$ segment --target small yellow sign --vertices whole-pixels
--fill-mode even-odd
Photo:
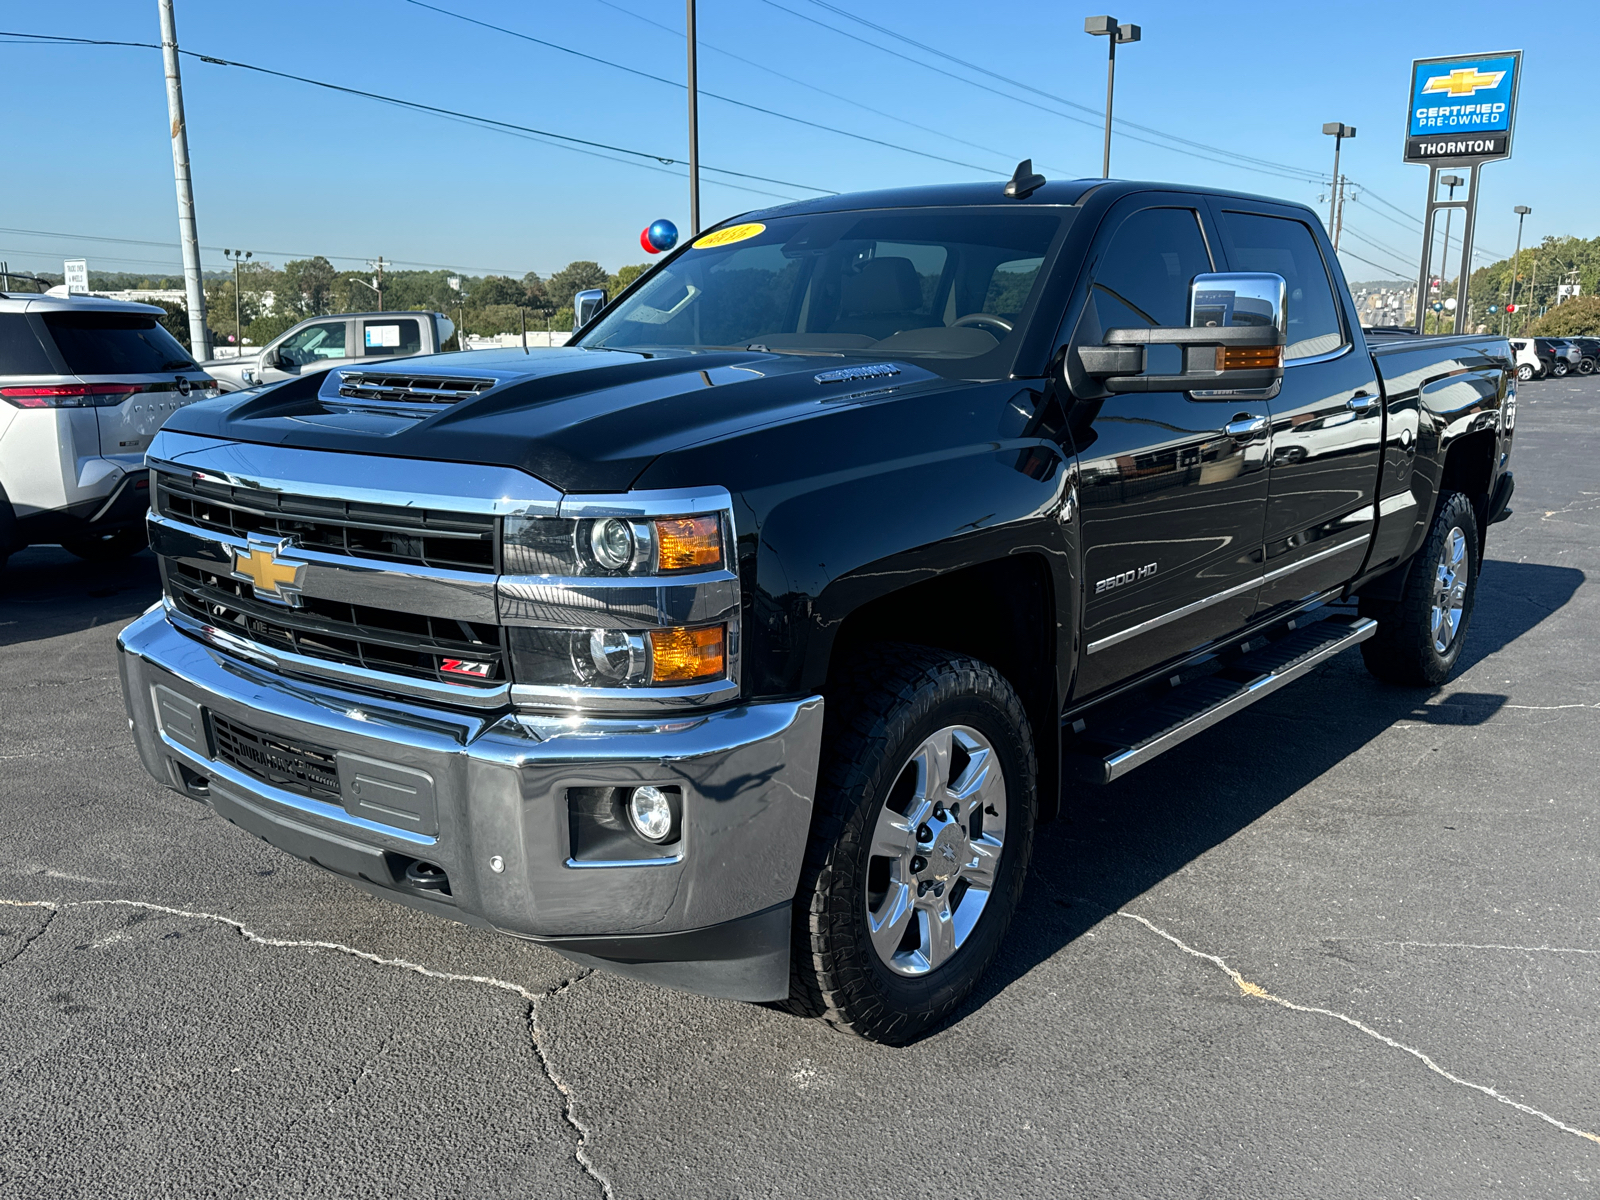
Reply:
[[[720,247],[732,244],[755,237],[765,231],[766,227],[763,223],[745,223],[716,230],[701,237],[693,243],[694,248],[701,249]]]

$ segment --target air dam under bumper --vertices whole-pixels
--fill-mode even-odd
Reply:
[[[742,1000],[773,1000],[788,995],[790,910],[810,825],[823,717],[821,697],[645,720],[549,717],[428,707],[284,678],[210,647],[173,627],[157,606],[125,628],[117,641],[129,719],[143,763],[158,781],[211,803],[226,819],[292,854],[335,871],[371,891],[435,914],[538,941],[572,957],[684,990]],[[682,836],[674,846],[602,855],[574,848],[571,790],[641,785],[682,788]],[[241,732],[326,752],[319,788],[285,790],[218,758],[220,738],[236,763]],[[449,893],[431,889],[406,870],[419,861],[444,869]]]

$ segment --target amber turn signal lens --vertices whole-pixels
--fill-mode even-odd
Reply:
[[[699,567],[718,567],[722,560],[722,544],[719,518],[715,515],[663,519],[656,522],[657,568],[662,571],[673,571]]]
[[[653,683],[683,683],[719,677],[725,673],[725,625],[706,627],[657,629],[650,632]]]
[[[1241,347],[1223,346],[1216,349],[1216,370],[1221,371],[1255,369],[1273,369],[1282,367],[1283,350],[1282,346],[1260,347]]]

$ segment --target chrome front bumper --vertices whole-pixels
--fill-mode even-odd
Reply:
[[[202,643],[175,629],[158,606],[127,626],[117,641],[129,721],[144,765],[159,782],[211,803],[222,816],[292,854],[335,871],[375,892],[430,912],[550,944],[565,954],[676,987],[739,999],[766,1000],[787,996],[789,913],[810,824],[824,710],[820,696],[648,720],[559,717],[459,711],[289,679]],[[671,857],[617,861],[574,860],[568,789],[640,785],[680,786],[683,798],[682,836]],[[218,758],[214,718],[275,738],[334,751],[343,803],[333,803],[281,789]],[[406,866],[418,860],[444,868],[449,894],[408,883]],[[409,799],[395,807],[360,798],[360,784]]]

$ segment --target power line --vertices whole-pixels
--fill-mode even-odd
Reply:
[[[884,53],[977,89],[1098,131],[1102,128],[1100,122],[1027,99],[957,74],[880,44],[772,0],[762,0],[768,5],[792,16]],[[1217,150],[1228,158],[1218,158],[1198,150],[1168,145],[1126,131],[1127,127],[1150,129],[1119,121],[1124,127],[1123,137],[1160,149],[1219,164],[1305,183],[1324,183],[1327,179],[1326,174],[1250,158],[1231,151]],[[1010,86],[1024,88],[1058,103],[1104,118],[1098,110],[1017,83],[1007,77],[928,48],[929,52],[941,55],[968,67],[1003,80]],[[1201,147],[1205,145],[1156,130],[1149,130],[1159,136]],[[889,30],[887,35],[920,45]]]
[[[1103,111],[1054,94],[963,59],[918,41],[885,26],[874,23],[825,0],[808,0],[811,4],[878,32],[976,72],[1001,81],[1015,88],[1033,93],[1057,103],[1079,110],[1099,120],[1105,119]],[[1162,130],[1118,118],[1113,123],[1125,129],[1134,129],[1216,154],[1280,171],[1289,171],[1318,180],[1324,178],[1322,173],[1247,155],[1175,135]]]
[[[700,48],[713,51],[765,73],[875,115],[968,147],[1009,160],[1017,156],[954,135],[942,130],[891,113],[785,73],[760,62],[708,42],[701,38],[698,43]],[[684,31],[631,10],[611,0],[594,0],[594,2],[661,30],[681,40],[685,37]],[[1045,170],[1063,170],[1041,163]]]
[[[846,130],[723,95],[700,88],[699,95],[752,111],[822,131],[989,175],[1005,175],[1004,171],[969,163],[924,151],[916,150],[893,142]],[[419,0],[402,0],[414,6],[615,69],[681,90],[685,90],[685,84],[544,39],[462,14]]]
[[[1359,255],[1347,249],[1341,248],[1338,252],[1340,256],[1353,258],[1377,269],[1387,272],[1392,272],[1397,269],[1392,266],[1385,266]],[[1402,270],[1399,278],[1405,280],[1408,268]]]
[[[233,67],[448,118],[466,121],[489,129],[552,139],[570,149],[591,153],[596,149],[668,165],[680,164],[677,158],[610,144],[376,93],[235,60],[229,60],[189,50],[179,50],[181,54],[214,65]],[[158,44],[0,31],[0,37],[22,37],[34,42],[118,46],[160,50]],[[836,191],[755,174],[701,164],[702,169],[734,177],[836,196]]]

